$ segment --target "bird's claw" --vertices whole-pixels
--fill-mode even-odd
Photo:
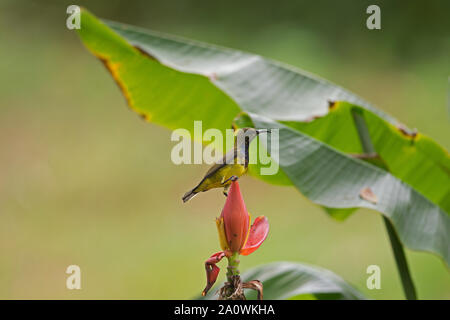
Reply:
[[[238,180],[239,178],[240,177],[234,175],[232,176],[226,180],[225,179],[224,184],[231,180],[232,182],[233,180],[233,182]]]

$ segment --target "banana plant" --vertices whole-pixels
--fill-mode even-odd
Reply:
[[[331,217],[342,221],[358,208],[369,208],[381,213],[389,236],[407,299],[416,299],[415,289],[410,275],[403,247],[434,253],[448,265],[450,260],[450,179],[450,157],[447,151],[428,136],[404,126],[398,121],[355,94],[323,79],[301,70],[260,56],[109,21],[102,21],[83,8],[78,34],[88,50],[102,62],[121,90],[129,107],[147,121],[172,129],[187,128],[192,134],[194,120],[201,120],[204,129],[213,128],[225,130],[232,124],[279,129],[279,172],[272,176],[261,176],[256,166],[250,166],[250,174],[269,183],[293,186],[313,202],[324,207]]]

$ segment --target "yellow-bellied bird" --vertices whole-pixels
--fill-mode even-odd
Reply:
[[[186,193],[183,197],[183,202],[186,202],[200,192],[204,192],[214,188],[224,187],[223,193],[226,196],[232,180],[241,176],[247,172],[249,160],[249,146],[251,141],[261,133],[271,131],[267,129],[241,128],[243,129],[238,129],[235,135],[234,148],[226,153],[221,161],[215,164],[209,169],[204,177],[196,187]]]

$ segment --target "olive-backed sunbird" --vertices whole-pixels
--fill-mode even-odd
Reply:
[[[249,150],[250,142],[261,133],[271,131],[268,129],[241,128],[235,134],[234,148],[226,153],[220,162],[215,163],[207,172],[198,185],[186,193],[182,198],[183,202],[186,202],[192,198],[198,193],[207,191],[211,189],[223,187],[224,189],[223,193],[226,196],[231,183],[232,178],[238,178],[247,172],[249,161]]]

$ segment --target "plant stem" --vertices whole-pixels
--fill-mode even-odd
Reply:
[[[403,247],[392,224],[390,220],[383,215],[383,218],[391,244],[392,249],[394,254],[397,266],[398,271],[402,282],[404,292],[407,300],[417,300],[416,292],[413,281],[411,277],[408,265]]]
[[[388,234],[395,259],[399,275],[402,283],[403,289],[406,299],[411,300],[417,300],[416,290],[410,273],[404,250],[403,246],[390,220],[383,215],[383,220]],[[353,108],[352,113],[353,117],[362,146],[363,152],[369,154],[374,154],[376,151],[370,139],[370,134],[363,116],[359,110]]]
[[[227,281],[224,286],[220,291],[219,296],[219,300],[246,300],[243,290],[242,283],[240,277],[240,273],[238,269],[239,263],[239,252],[237,252],[228,257],[227,278]]]
[[[227,276],[228,282],[233,283],[232,276],[239,276],[240,273],[238,269],[240,261],[239,258],[239,254],[238,252],[234,252],[228,259]]]

